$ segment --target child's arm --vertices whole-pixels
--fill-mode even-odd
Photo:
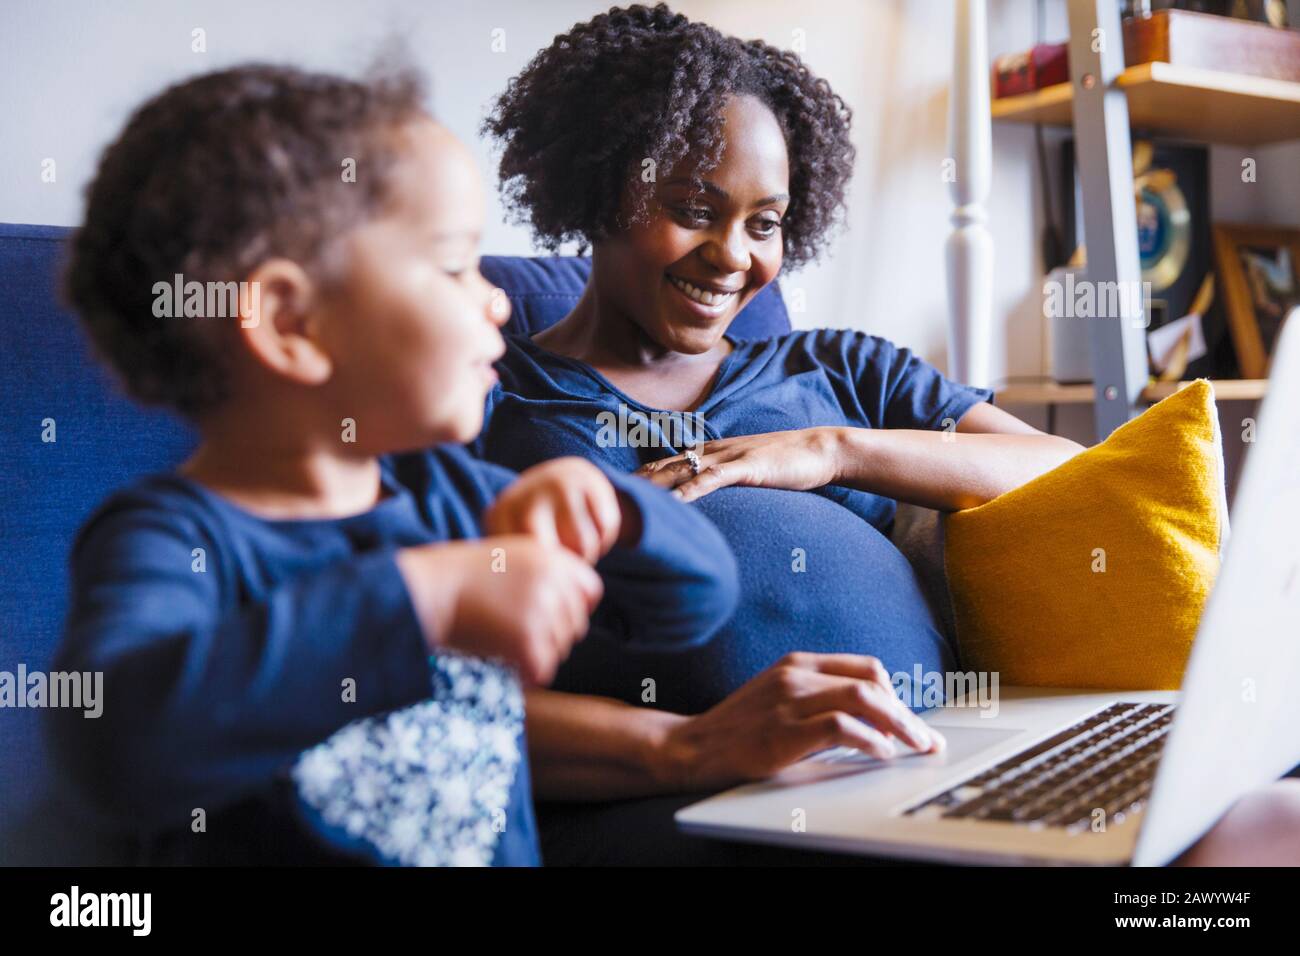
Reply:
[[[563,657],[599,596],[599,581],[588,591],[570,562],[595,581],[595,574],[567,554],[522,540],[514,548],[518,558],[507,579],[489,574],[490,542],[469,542],[366,554],[293,575],[254,602],[241,597],[237,560],[257,559],[178,510],[138,504],[104,511],[82,534],[73,553],[73,599],[56,670],[103,672],[103,716],[85,720],[77,710],[52,710],[48,716],[54,749],[76,791],[113,825],[145,830],[186,823],[196,808],[210,808],[269,782],[301,753],[351,721],[411,704],[431,695],[429,651],[442,646],[471,650],[484,641],[497,656],[527,663],[533,649],[545,645],[551,658]]]
[[[630,645],[663,648],[694,646],[707,640],[732,615],[739,596],[738,569],[729,547],[719,531],[702,515],[640,478],[605,471],[582,458],[559,458],[528,469],[502,491],[483,518],[486,533],[524,533],[558,543],[590,560],[599,559],[596,566],[605,581],[607,595],[592,620],[598,631]],[[497,483],[513,479],[512,472],[482,462]]]
[[[54,664],[56,670],[103,672],[103,716],[89,721],[72,711],[50,712],[51,741],[76,789],[112,823],[150,827],[185,822],[194,810],[264,783],[305,748],[324,739],[351,720],[413,703],[430,693],[429,649],[391,553],[378,553],[293,577],[259,602],[241,607],[230,568],[239,558],[192,519],[154,507],[124,507],[104,511],[81,535],[72,555],[72,599],[63,642]]]

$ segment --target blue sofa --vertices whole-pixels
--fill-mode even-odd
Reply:
[[[60,634],[67,599],[66,560],[72,538],[89,513],[109,492],[143,474],[175,467],[193,447],[195,435],[184,423],[165,413],[140,409],[122,397],[92,357],[74,317],[61,305],[58,289],[63,249],[71,230],[62,227],[0,224],[0,385],[4,422],[0,435],[0,457],[4,470],[4,494],[0,506],[0,548],[5,576],[0,592],[0,671],[47,671]],[[0,862],[76,863],[112,860],[111,848],[91,848],[65,825],[43,749],[37,710],[0,708]],[[591,267],[586,258],[484,257],[483,274],[508,294],[514,311],[507,332],[534,333],[554,323],[575,305]],[[789,317],[777,286],[765,289],[736,320],[731,333],[742,338],[761,338],[790,330]],[[48,420],[53,420],[55,442],[42,441]]]

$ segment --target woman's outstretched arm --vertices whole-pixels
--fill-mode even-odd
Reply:
[[[648,464],[641,473],[689,501],[726,486],[741,485],[807,490],[835,483],[931,508],[953,511],[977,506],[1021,485],[1065,462],[1084,449],[1069,439],[1043,433],[986,402],[973,406],[951,430],[891,429],[826,426],[746,436],[710,442],[698,452],[698,475],[684,454]]]
[[[795,653],[768,668],[705,713],[688,717],[606,698],[538,689],[526,692],[527,737],[535,792],[541,799],[603,800],[717,789],[769,776],[808,755],[828,747],[850,746],[884,759],[905,751],[894,740],[920,752],[942,751],[946,741],[902,703],[889,681],[888,672],[877,658],[857,655]]]
[[[836,429],[836,459],[841,470],[834,483],[865,490],[926,507],[954,511],[978,506],[1051,470],[1083,450],[1081,445],[1062,437],[1042,433],[989,403],[972,406],[952,431],[930,431],[906,429]]]

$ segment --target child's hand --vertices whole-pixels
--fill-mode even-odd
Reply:
[[[479,657],[498,658],[516,666],[526,684],[548,684],[574,644],[586,635],[590,616],[601,599],[604,584],[594,570],[577,557],[560,548],[518,535],[407,548],[398,553],[397,561],[431,649],[446,647]]]
[[[486,535],[527,534],[546,544],[558,544],[593,564],[623,536],[627,537],[633,529],[627,527],[618,493],[598,468],[581,457],[566,457],[549,461],[528,469],[495,500],[484,515],[484,530]]]

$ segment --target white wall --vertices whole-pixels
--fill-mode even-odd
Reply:
[[[485,172],[491,168],[487,146],[478,140],[477,129],[492,97],[557,33],[603,7],[593,0],[474,0],[366,0],[118,0],[109,4],[87,0],[4,0],[0,20],[0,221],[75,224],[81,215],[82,189],[94,171],[100,149],[118,132],[131,110],[147,97],[185,76],[255,60],[269,60],[356,75],[364,70],[392,35],[406,39],[416,62],[431,79],[433,108],[441,120],[475,149]],[[485,244],[493,253],[520,254],[530,251],[527,234],[505,225],[494,195]],[[57,183],[42,184],[39,165],[46,156],[57,159]],[[205,29],[207,53],[192,52],[191,30]],[[491,52],[492,29],[505,29],[505,52]]]
[[[434,111],[462,138],[473,144],[485,172],[493,159],[476,131],[491,99],[540,47],[576,22],[608,7],[608,0],[370,0],[122,0],[106,4],[87,0],[5,1],[0,29],[0,221],[75,224],[81,215],[81,192],[103,147],[139,101],[180,77],[253,59],[275,60],[350,73],[361,72],[387,37],[400,33],[432,79]],[[946,152],[947,93],[953,40],[949,1],[932,0],[678,0],[677,9],[725,30],[789,48],[798,29],[811,67],[827,78],[855,111],[859,158],[851,196],[850,225],[826,260],[786,279],[787,287],[803,289],[808,311],[794,316],[796,324],[856,327],[889,337],[945,367],[946,303],[942,263],[950,206],[940,171]],[[996,245],[994,377],[1043,374],[1038,237],[1042,221],[1031,128],[996,126],[989,223]],[[1240,151],[1215,149],[1212,175],[1215,218],[1300,223],[1300,190],[1280,194],[1268,184],[1300,167],[1300,145],[1259,150],[1260,182],[1252,187],[1239,183]],[[989,54],[1027,48],[1034,42],[1033,0],[990,0]],[[526,231],[505,224],[494,193],[484,249],[517,255],[531,250]],[[1061,38],[1066,30],[1063,0],[1047,0],[1046,38]],[[48,157],[57,161],[57,182],[41,183],[41,162]],[[191,52],[191,30],[206,29],[207,53]],[[491,52],[492,30],[505,30],[505,52]]]

